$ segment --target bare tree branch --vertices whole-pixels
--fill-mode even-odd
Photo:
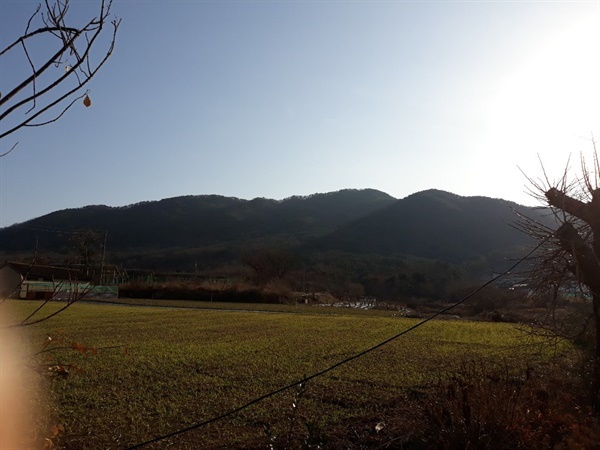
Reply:
[[[3,153],[0,153],[0,157],[3,157],[7,155],[13,151],[16,147],[18,144],[18,142],[16,142],[10,149]]]
[[[100,2],[99,14],[80,27],[69,25],[69,0],[57,0],[53,2],[45,0],[45,12],[40,12],[41,6],[30,17],[24,34],[16,39],[0,52],[0,58],[15,52],[20,48],[31,74],[8,90],[0,97],[0,122],[11,118],[11,125],[0,134],[0,139],[4,138],[24,127],[41,126],[57,121],[79,99],[83,98],[88,91],[78,97],[78,91],[82,90],[109,58],[113,52],[120,19],[111,19],[112,32],[106,36],[107,45],[99,58],[92,57],[92,49],[96,49],[109,18],[113,0]],[[34,60],[28,46],[34,39],[43,41],[46,48],[51,48],[49,42],[58,40],[59,48],[52,52],[39,63]],[[41,26],[30,31],[36,20],[41,20]],[[65,69],[58,72],[52,72],[53,67],[57,68],[64,65]],[[31,89],[30,93],[22,95],[23,89]],[[41,117],[46,114],[54,114],[50,117]],[[0,155],[5,157],[10,151]],[[27,110],[20,109],[29,105]],[[45,80],[41,87],[41,80]]]
[[[86,86],[113,53],[120,19],[110,19],[112,0],[99,0],[99,13],[79,26],[74,26],[69,16],[70,0],[44,0],[44,8],[40,4],[29,18],[24,33],[0,51],[0,65],[5,58],[21,55],[28,75],[4,91],[0,97],[0,120],[3,126],[0,140],[25,127],[38,127],[57,121],[79,100],[87,96]],[[12,326],[28,326],[45,321],[66,309],[89,292],[91,285],[80,291],[82,285],[72,278],[69,270],[69,298],[65,305],[56,311],[39,317],[42,310],[54,299],[64,286],[66,282],[54,283],[50,297],[19,323]],[[35,58],[38,53],[29,50],[35,43],[42,43],[47,55]],[[35,256],[19,286],[19,291],[36,263]],[[0,158],[9,155],[19,143],[15,143],[10,149],[0,154]],[[109,22],[113,31],[105,36],[104,31]],[[97,51],[104,45],[104,50]]]

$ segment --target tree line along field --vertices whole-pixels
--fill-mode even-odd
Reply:
[[[392,316],[388,313],[364,314],[337,308],[297,307],[295,312],[204,310],[92,304],[80,303],[26,331],[40,375],[41,409],[36,418],[40,439],[50,436],[54,448],[83,449],[122,449],[217,416],[276,389],[324,369],[415,324],[414,320]],[[448,411],[438,410],[436,389],[448,383],[456,373],[477,372],[479,378],[493,380],[492,374],[514,384],[508,395],[512,399],[533,368],[569,351],[567,344],[551,345],[532,338],[510,324],[454,321],[433,321],[383,347],[305,384],[274,396],[239,413],[209,425],[144,448],[362,448],[420,438]],[[37,302],[17,301],[10,304],[14,317],[24,317],[38,306]]]

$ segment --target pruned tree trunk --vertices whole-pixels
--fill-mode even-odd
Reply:
[[[593,294],[593,304],[595,327],[595,337],[594,370],[593,401],[594,409],[598,412],[600,412],[600,295],[597,294]]]
[[[577,280],[589,288],[592,296],[595,338],[594,343],[594,370],[593,393],[593,405],[596,411],[600,411],[600,189],[592,190],[592,200],[586,203],[571,197],[556,188],[551,188],[546,193],[546,197],[550,205],[561,210],[565,213],[583,221],[589,225],[593,235],[591,243],[582,237],[573,224],[567,221],[560,226],[554,234],[563,250],[570,254],[575,263],[571,269]]]

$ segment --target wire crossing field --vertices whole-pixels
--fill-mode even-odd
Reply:
[[[124,448],[226,412],[270,391],[318,371],[383,340],[414,324],[414,320],[386,316],[346,314],[340,309],[306,307],[297,310],[303,314],[242,311],[178,309],[86,304],[77,304],[50,320],[28,330],[34,351],[42,349],[48,335],[54,336],[54,343],[36,358],[45,365],[73,365],[68,375],[46,377],[49,405],[43,425],[62,424],[66,431],[55,442],[70,449]],[[265,448],[269,443],[293,434],[292,426],[312,429],[312,434],[335,435],[371,429],[381,422],[405,421],[413,414],[407,398],[420,396],[431,381],[470,358],[504,361],[511,371],[548,356],[553,349],[536,344],[510,324],[452,321],[434,321],[380,349],[308,383],[304,391],[292,390],[269,399],[230,418],[148,448]],[[33,302],[13,302],[14,314],[24,316],[37,305]]]

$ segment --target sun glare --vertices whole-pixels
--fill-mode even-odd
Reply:
[[[591,149],[590,140],[600,125],[600,116],[598,107],[600,103],[600,21],[598,15],[585,18],[580,17],[560,30],[550,30],[536,42],[527,46],[520,65],[508,71],[491,104],[489,119],[489,129],[495,150],[509,153],[516,164],[522,164],[539,156],[552,171],[563,168],[570,154],[576,156]]]

